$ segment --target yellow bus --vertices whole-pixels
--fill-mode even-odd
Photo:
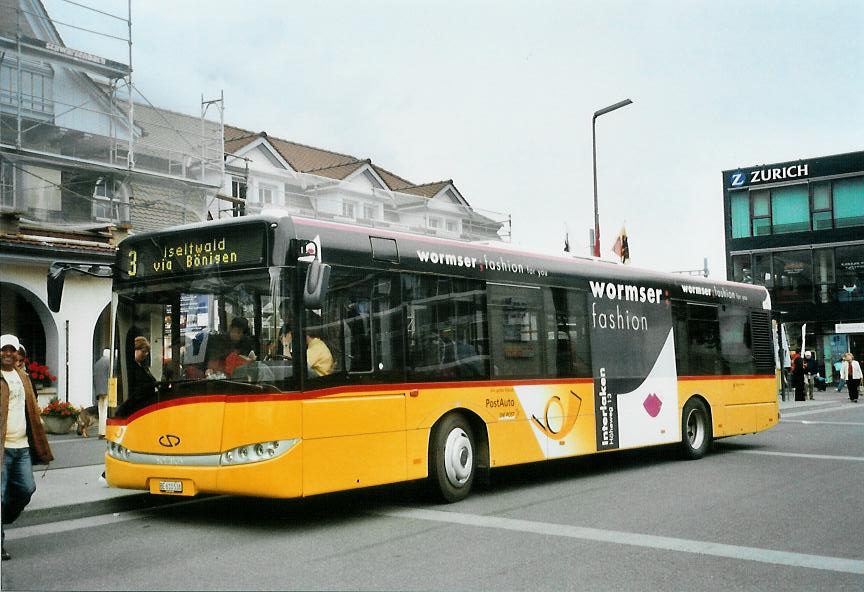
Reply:
[[[106,472],[109,485],[171,496],[213,493],[289,498],[426,478],[437,497],[450,503],[467,497],[479,473],[502,466],[649,446],[677,444],[685,458],[698,459],[708,452],[713,439],[772,428],[779,421],[769,295],[763,287],[648,271],[591,259],[525,253],[503,244],[478,244],[296,217],[255,216],[136,235],[121,242],[114,271],[116,391],[108,421]]]

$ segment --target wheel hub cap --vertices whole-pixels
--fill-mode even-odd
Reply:
[[[468,480],[472,472],[473,462],[473,451],[470,440],[465,432],[462,429],[458,428],[451,431],[447,438],[444,453],[444,467],[449,482],[453,485],[459,487],[465,484]]]

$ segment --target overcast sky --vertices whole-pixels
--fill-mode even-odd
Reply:
[[[472,206],[513,215],[513,241],[525,247],[562,250],[566,223],[574,250],[588,253],[588,229],[593,226],[591,123],[593,111],[629,97],[635,104],[598,118],[598,182],[602,249],[608,252],[622,224],[626,222],[634,264],[663,270],[697,269],[708,256],[712,277],[725,277],[721,170],[864,149],[864,1],[516,1],[426,0],[291,2],[280,0],[132,0],[134,82],[155,105],[196,115],[201,97],[212,98],[225,91],[225,123],[368,159],[418,184],[451,178]],[[53,19],[124,34],[126,25],[59,0],[44,0]],[[125,61],[126,46],[57,25],[67,45]],[[126,16],[127,0],[77,0]]]

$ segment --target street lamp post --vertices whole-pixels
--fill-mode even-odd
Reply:
[[[599,215],[597,187],[597,170],[596,147],[596,119],[600,116],[628,105],[632,104],[632,100],[627,99],[603,108],[595,112],[592,119],[592,135],[593,159],[594,206],[594,257],[600,257],[600,238]]]

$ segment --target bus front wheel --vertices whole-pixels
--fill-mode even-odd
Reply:
[[[450,503],[465,499],[469,494],[475,478],[476,448],[473,432],[468,421],[459,414],[453,414],[446,417],[434,428],[430,446],[430,483],[433,495],[437,498]]]
[[[704,402],[697,398],[691,398],[685,405],[682,412],[682,453],[685,459],[694,460],[702,458],[709,450],[713,437],[710,416],[707,408]]]

